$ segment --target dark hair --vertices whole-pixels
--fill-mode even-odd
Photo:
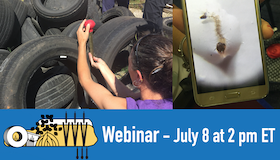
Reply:
[[[160,93],[164,99],[168,98],[172,98],[172,68],[173,46],[171,40],[161,35],[155,35],[151,34],[139,39],[138,42],[140,41],[137,53],[137,57],[135,57],[135,49],[137,42],[133,49],[132,60],[132,65],[134,70],[139,70],[144,78],[148,81],[152,91]],[[139,63],[137,65],[137,59]]]

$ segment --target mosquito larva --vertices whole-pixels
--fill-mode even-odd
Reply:
[[[200,19],[204,19],[208,18],[208,17],[213,19],[214,20],[216,29],[215,29],[217,36],[219,40],[216,46],[216,48],[219,54],[225,56],[224,53],[224,52],[226,48],[226,39],[223,37],[221,29],[221,22],[219,16],[217,15],[211,14],[213,15],[208,16],[206,12],[200,17]]]
[[[201,19],[206,19],[207,17],[206,11],[200,18]]]
[[[220,53],[224,53],[226,47],[225,43],[218,42],[216,46],[217,51]]]

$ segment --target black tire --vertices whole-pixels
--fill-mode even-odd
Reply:
[[[170,0],[166,3],[172,5],[173,4],[173,0]]]
[[[27,17],[29,18],[26,18],[26,19],[23,25],[22,24],[21,33],[21,42],[24,43],[25,43],[31,40],[41,37],[41,36],[37,30],[34,26],[32,22],[31,18]]]
[[[137,18],[129,16],[124,16],[116,18],[115,18],[102,25],[94,34],[93,39],[93,44],[97,44],[99,45],[94,45],[94,51],[97,56],[103,59],[107,63],[109,67],[111,67],[118,53],[122,51],[123,49],[129,45],[131,45],[131,41],[134,39],[134,35],[136,31],[136,26],[148,24],[146,20],[142,18]]]
[[[33,18],[31,18],[31,20],[34,26],[38,32],[41,36],[44,36],[44,33],[38,21]]]
[[[52,28],[48,29],[45,33],[44,36],[53,35],[61,35],[61,33],[62,33],[60,29],[56,28]],[[58,61],[56,60],[53,60],[49,61],[43,64],[43,67],[50,68],[48,67],[52,67],[58,64]]]
[[[112,8],[103,13],[101,17],[101,21],[102,23],[106,23],[108,21],[117,17],[126,16],[133,16],[134,18],[134,15],[128,8],[120,6],[118,6],[113,8]]]
[[[74,81],[71,76],[71,72],[64,66],[56,66],[49,69],[43,74],[45,75],[43,80],[36,83],[36,86],[39,86],[39,89],[33,86],[32,89],[38,92],[36,95],[35,102],[35,109],[49,109],[66,108],[71,102],[74,98],[75,94],[75,85]]]
[[[28,9],[27,16],[30,17],[35,18],[36,16],[36,15],[35,11],[31,2],[31,0],[24,0],[24,2],[26,5]]]
[[[137,18],[130,16],[122,16],[113,19],[104,24],[94,33],[93,40],[93,44],[99,44],[94,46],[94,51],[97,57],[99,57],[103,59],[111,69],[115,73],[128,66],[128,62],[127,60],[132,47],[134,42],[134,36],[137,29],[136,26],[148,24],[147,21],[142,18]],[[131,83],[129,75],[130,74],[126,74],[127,78],[123,78],[124,81],[120,80],[126,85]],[[124,61],[119,61],[117,57],[121,57]]]
[[[41,22],[39,23],[43,23],[51,28],[55,27],[65,27],[69,25],[71,23],[75,21],[80,20],[85,18],[87,13],[88,0],[76,0],[71,3],[67,1],[61,1],[57,0],[49,1],[45,1],[47,4],[43,4],[41,0],[32,0],[32,2],[34,9],[39,17],[41,18]],[[57,2],[58,3],[60,4],[58,6]],[[49,5],[48,2],[50,3]]]
[[[74,22],[68,26],[62,31],[62,35],[66,35],[65,36],[77,39],[77,37],[76,33],[79,27],[83,20],[79,20],[79,21]],[[99,21],[95,21],[96,24],[94,28],[93,29],[93,33],[103,24]]]
[[[11,6],[11,5],[8,0],[1,0],[0,3],[0,36],[0,48],[6,48],[9,40],[11,36],[13,31],[13,27],[15,23],[15,17],[14,12]]]
[[[9,0],[9,1],[11,4],[18,20],[20,25],[21,26],[22,26],[27,16],[28,10],[28,8],[25,3],[20,0]]]
[[[48,29],[45,33],[45,35],[60,35],[62,33],[60,29],[56,28],[52,28]]]
[[[164,35],[168,36],[167,37],[172,39],[173,37],[173,27],[172,29],[173,23],[173,17],[167,17],[163,18],[163,29]]]
[[[99,21],[100,20],[100,16],[98,12],[98,8],[99,8],[97,5],[96,0],[88,0],[88,6],[86,19],[91,19],[95,21]]]
[[[61,33],[62,33],[60,29],[56,28],[52,28],[48,29],[45,33],[44,36],[53,35],[61,35]],[[53,60],[49,61],[43,64],[43,67],[50,68],[48,67],[52,67],[58,64],[58,61],[56,60]]]
[[[95,4],[97,5],[97,11],[100,18],[101,18],[102,12],[102,0],[96,0]]]
[[[4,49],[0,49],[0,67],[1,65],[4,61],[6,58],[10,53],[9,51]],[[1,69],[0,71],[1,73]],[[4,63],[4,65],[5,65],[5,64]]]
[[[35,108],[35,97],[37,96],[31,93],[34,93],[34,88],[30,87],[34,84],[32,82],[36,81],[42,77],[37,75],[38,71],[40,76],[40,69],[43,64],[48,61],[52,60],[56,60],[58,61],[69,69],[74,80],[76,88],[75,97],[73,101],[75,102],[79,101],[79,104],[74,104],[74,106],[80,105],[82,108],[85,103],[83,90],[79,83],[77,83],[77,71],[76,67],[78,53],[77,44],[77,40],[64,36],[45,36],[38,39],[32,40],[20,46],[12,52],[8,56],[5,61],[5,65],[2,65],[0,69],[3,72],[0,72],[0,108],[5,109],[12,109],[31,108]]]

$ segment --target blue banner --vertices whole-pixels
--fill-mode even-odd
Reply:
[[[104,160],[119,159],[125,160],[146,159],[222,159],[279,159],[280,155],[279,149],[280,145],[279,133],[280,125],[278,120],[280,112],[279,110],[173,110],[153,111],[142,110],[138,111],[122,110],[41,110],[28,109],[24,110],[0,110],[0,132],[2,136],[0,143],[1,158],[14,159],[68,159],[100,159]]]

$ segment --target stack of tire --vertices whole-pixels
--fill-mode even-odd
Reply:
[[[76,32],[83,19],[93,19],[96,23],[94,30],[93,39],[95,55],[103,59],[115,71],[127,65],[127,58],[130,51],[132,46],[132,41],[137,26],[147,24],[145,20],[141,18],[135,18],[131,12],[127,8],[121,7],[115,7],[102,14],[98,12],[100,6],[98,6],[96,0],[48,0],[0,0],[0,87],[0,109],[10,109],[33,108],[39,109],[56,108],[97,108],[89,98],[78,82],[76,65],[78,53]],[[107,86],[99,71],[91,69],[93,79],[106,87]]]

